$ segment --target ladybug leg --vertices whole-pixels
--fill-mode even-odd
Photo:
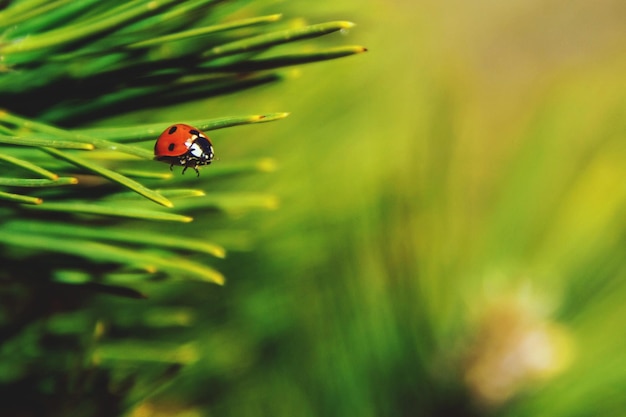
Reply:
[[[197,177],[199,177],[199,171],[197,167],[198,166],[194,166],[194,169],[196,172]]]
[[[170,167],[170,171],[173,171],[173,165],[175,164],[171,164]]]
[[[186,170],[187,170],[188,166],[185,165],[182,171],[183,176]]]

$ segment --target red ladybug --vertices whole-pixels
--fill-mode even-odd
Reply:
[[[154,152],[156,160],[168,163],[170,163],[170,171],[174,165],[179,165],[184,166],[182,173],[184,174],[187,168],[193,168],[199,177],[198,167],[210,164],[214,158],[214,153],[212,144],[209,138],[202,132],[196,128],[185,124],[176,124],[169,127],[160,135],[155,144]]]

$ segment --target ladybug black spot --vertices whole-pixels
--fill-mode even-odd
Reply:
[[[200,132],[197,130],[190,130],[189,134],[190,133],[192,135],[200,136]]]
[[[168,149],[170,152],[174,150],[175,146],[175,144],[174,143],[170,143],[168,146]]]
[[[173,125],[175,126],[173,126],[169,129],[168,134],[170,134],[170,135],[174,133],[175,131],[176,133],[177,127],[177,126]],[[170,145],[170,147],[172,146],[174,145]],[[174,148],[169,149],[171,150]]]

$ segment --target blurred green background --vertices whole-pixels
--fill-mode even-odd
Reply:
[[[152,287],[147,301],[96,298],[94,315],[113,316],[135,330],[113,327],[112,337],[129,339],[122,357],[132,356],[131,341],[156,339],[177,346],[178,361],[187,364],[177,378],[130,412],[131,416],[539,416],[623,415],[626,409],[626,261],[626,79],[626,3],[619,0],[579,1],[348,1],[276,2],[267,11],[305,17],[311,22],[344,19],[358,23],[354,29],[318,42],[360,44],[369,48],[367,54],[289,70],[286,82],[160,111],[141,111],[105,121],[118,124],[282,111],[292,114],[278,123],[221,130],[211,135],[220,160],[267,156],[278,161],[277,172],[232,182],[238,189],[274,193],[280,202],[276,211],[196,217],[196,227],[219,231],[220,226],[242,230],[242,239],[227,246],[239,247],[217,266],[228,278],[224,288],[198,283],[166,283]],[[135,319],[182,324],[184,329],[133,328]],[[116,366],[119,372],[156,372],[154,362]],[[176,307],[181,316],[158,317],[162,307]],[[142,349],[135,358],[158,359]],[[228,189],[230,182],[222,181],[216,187]]]
[[[345,18],[359,25],[343,35],[349,42],[368,46],[368,54],[334,62],[303,67],[292,72],[287,82],[176,109],[181,115],[290,111],[288,120],[260,128],[244,127],[213,135],[221,159],[264,154],[279,161],[278,172],[248,181],[246,188],[272,191],[281,199],[278,211],[229,218],[245,229],[260,231],[249,252],[231,253],[221,267],[229,279],[225,288],[178,288],[180,297],[198,309],[187,339],[200,346],[201,358],[183,371],[176,384],[136,410],[135,415],[166,415],[173,410],[198,415],[243,416],[427,416],[476,415],[555,416],[622,415],[626,409],[625,300],[626,106],[626,4],[619,1],[448,1],[327,1],[278,3],[276,11],[304,14],[311,22]]]

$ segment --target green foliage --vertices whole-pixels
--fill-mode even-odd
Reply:
[[[23,0],[11,4],[11,28],[2,34],[18,39],[49,17],[45,30],[60,38],[65,27],[88,32],[90,24],[131,17],[121,27],[90,36],[88,42],[57,44],[48,51],[12,52],[0,98],[9,116],[63,130],[36,131],[0,122],[3,176],[8,183],[76,178],[80,183],[51,187],[0,186],[3,193],[38,204],[2,201],[1,230],[11,243],[1,243],[0,415],[119,415],[123,409],[131,416],[532,416],[621,416],[626,408],[624,359],[626,190],[625,104],[624,11],[618,0],[530,2],[386,1],[252,2],[175,2],[139,18],[139,0],[102,10],[101,2]],[[165,165],[111,148],[110,142],[148,153],[153,140],[168,123],[204,118],[222,130],[209,129],[219,160],[196,175],[172,175]],[[286,18],[304,6],[312,24],[347,17],[363,24],[363,30],[348,32],[375,51],[369,56],[307,67],[302,71],[272,72],[276,66],[363,51],[362,47],[338,46],[339,34],[252,50],[306,24]],[[128,177],[173,203],[170,209],[98,174],[38,149],[53,140],[59,153]],[[257,114],[283,119],[280,110],[292,114],[278,123],[232,127],[248,119],[222,116]],[[194,220],[190,223],[120,217],[137,211]],[[218,275],[229,279],[223,287],[206,284]],[[290,80],[279,87],[261,85],[285,76]],[[211,53],[226,45],[238,55]],[[220,94],[218,100],[188,101]],[[92,213],[112,209],[116,216]]]
[[[219,159],[220,143],[214,139],[219,160],[204,169],[200,178],[170,173],[166,165],[153,161],[152,143],[170,123],[185,122],[207,131],[279,120],[288,116],[284,112],[205,118],[198,120],[151,120],[150,124],[111,127],[106,118],[130,111],[167,109],[172,105],[229,93],[242,93],[251,87],[282,79],[282,74],[271,70],[287,66],[336,58],[363,52],[363,47],[314,48],[307,51],[291,44],[350,28],[351,22],[335,22],[307,25],[299,21],[283,21],[280,14],[263,15],[264,2],[186,1],[58,1],[21,0],[6,3],[0,12],[0,162],[3,171],[0,180],[0,352],[0,414],[111,416],[138,404],[176,374],[181,364],[193,362],[198,355],[194,348],[174,341],[144,341],[108,330],[125,321],[125,316],[112,317],[110,309],[99,310],[94,295],[105,294],[131,300],[153,296],[182,281],[224,284],[224,276],[214,264],[241,240],[241,231],[229,226],[229,215],[277,207],[274,195],[237,189],[238,179],[273,170],[274,162],[262,156],[239,160]],[[137,310],[137,327],[178,327],[176,307],[156,307]],[[203,220],[201,229],[189,222],[199,218]],[[284,46],[295,48],[295,52],[280,52]],[[30,396],[32,404],[20,401]]]

